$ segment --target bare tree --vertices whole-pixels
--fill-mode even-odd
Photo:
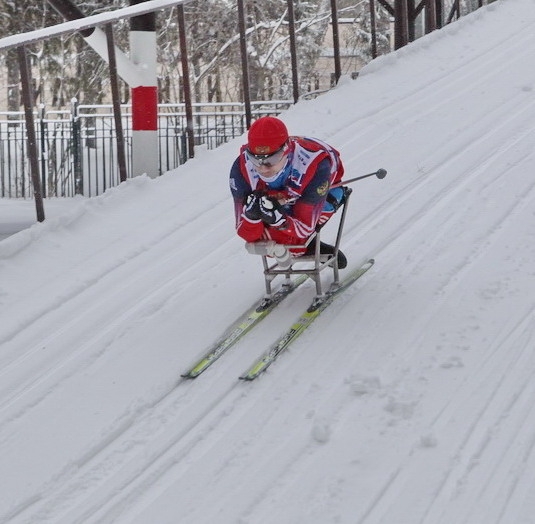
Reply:
[[[196,101],[241,100],[241,64],[236,0],[196,0],[185,4],[189,62]],[[36,97],[50,106],[63,107],[74,97],[84,104],[102,103],[109,83],[107,66],[77,33],[40,42],[29,47],[36,86]],[[273,0],[269,2],[246,0],[247,24],[247,45],[250,74],[251,99],[292,99],[290,44],[288,26],[287,0]],[[298,62],[299,92],[304,93],[315,87],[318,61],[331,15],[331,0],[294,0]],[[180,65],[176,8],[158,14],[158,46],[160,102],[181,101],[182,75]],[[0,0],[0,28],[3,34],[15,34],[55,24],[62,21],[44,0],[30,4],[16,0]],[[364,63],[370,58],[368,0],[339,0],[341,12],[352,13],[356,21],[356,32],[350,36],[351,44],[361,52]],[[7,95],[8,107],[13,110],[19,110],[19,74],[16,53],[3,54],[8,82]],[[128,5],[128,0],[74,0],[77,6],[86,16]],[[114,24],[116,44],[128,53],[128,39],[129,19]],[[129,89],[124,89],[126,102]]]

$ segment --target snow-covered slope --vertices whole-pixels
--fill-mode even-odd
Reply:
[[[306,284],[258,328],[196,381],[179,381],[179,375],[227,325],[264,292],[260,260],[247,254],[234,232],[227,174],[242,139],[207,153],[155,181],[141,176],[67,213],[0,241],[0,523],[276,524],[446,524],[533,523],[535,516],[535,179],[532,172],[535,153],[535,11],[532,0],[502,0],[369,65],[356,81],[343,81],[336,90],[314,101],[300,103],[282,116],[293,133],[322,137],[341,150],[350,177],[385,167],[390,174],[383,181],[369,179],[355,184],[343,246],[352,267],[370,255],[378,260],[373,269],[333,306],[263,377],[251,384],[236,380],[239,374],[306,307],[315,291]]]

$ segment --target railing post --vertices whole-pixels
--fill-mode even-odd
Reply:
[[[444,23],[443,2],[442,0],[431,0],[435,2],[435,14],[437,30],[443,27]]]
[[[370,21],[371,29],[371,54],[374,60],[377,56],[377,28],[376,19],[375,4],[375,0],[369,0]]]
[[[76,98],[71,98],[71,126],[72,130],[71,137],[71,144],[73,155],[73,169],[75,194],[83,195],[83,179],[81,143],[81,128],[78,110],[78,102]]]
[[[246,38],[245,9],[244,0],[238,0],[238,18],[240,37],[240,48],[241,54],[242,74],[243,94],[245,109],[246,126],[248,130],[251,125],[252,121],[252,116],[250,94],[249,71]]]
[[[298,66],[296,46],[295,23],[295,16],[293,4],[293,0],[287,0],[288,16],[289,29],[291,62],[292,74],[292,83],[294,103],[297,103],[299,98],[299,89]]]
[[[336,0],[331,0],[331,11],[332,25],[333,47],[334,55],[335,77],[335,83],[337,84],[340,78],[341,74],[341,65],[340,52],[339,33],[338,20],[337,5]]]
[[[43,197],[46,197],[47,192],[50,188],[47,187],[47,162],[48,158],[47,149],[47,135],[48,131],[45,122],[45,108],[44,104],[40,104],[39,118],[40,134],[40,148],[41,170],[41,184],[44,191]],[[54,193],[57,197],[57,188],[54,188]]]
[[[425,6],[425,30],[426,34],[427,34],[437,29],[437,25],[436,6],[435,0],[427,0]]]
[[[191,90],[189,74],[189,70],[187,48],[184,9],[183,4],[177,6],[177,13],[179,32],[179,37],[181,61],[183,84],[184,100],[186,116],[186,132],[188,140],[187,157],[194,158],[194,139],[193,116]]]
[[[409,23],[408,4],[408,0],[395,0],[395,50],[399,49],[409,43]]]
[[[108,50],[108,62],[112,94],[112,98],[116,138],[117,156],[120,182],[125,182],[127,179],[127,174],[125,144],[120,103],[117,68],[113,30],[111,22],[105,27]]]
[[[18,53],[23,99],[25,111],[27,142],[27,148],[30,164],[30,170],[33,187],[37,219],[39,222],[43,222],[45,218],[41,185],[39,175],[39,167],[35,128],[35,124],[33,114],[33,95],[31,87],[31,76],[27,54],[25,46],[19,46],[17,49]]]

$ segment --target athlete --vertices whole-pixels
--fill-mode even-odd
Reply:
[[[317,229],[325,224],[343,202],[344,191],[342,187],[330,188],[341,181],[344,170],[338,151],[322,141],[317,139],[289,135],[286,125],[278,118],[268,116],[258,119],[252,124],[248,133],[248,143],[241,148],[240,154],[232,166],[230,174],[230,188],[234,199],[237,234],[247,242],[255,242],[261,240],[272,240],[279,244],[305,247],[291,249],[293,255],[314,254],[315,240],[304,246]],[[334,246],[320,242],[321,254],[334,254]],[[338,250],[338,267],[342,269],[347,266],[347,260],[342,252]]]

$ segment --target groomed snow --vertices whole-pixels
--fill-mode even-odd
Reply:
[[[532,0],[500,0],[366,67],[356,82],[344,79],[336,89],[316,100],[299,103],[282,116],[292,132],[323,138],[342,151],[349,178],[384,167],[389,173],[385,180],[368,179],[355,184],[343,245],[352,267],[372,255],[377,265],[341,298],[257,381],[247,384],[236,378],[309,304],[315,287],[306,284],[256,329],[196,381],[181,381],[179,375],[264,290],[260,259],[247,254],[234,229],[227,174],[243,137],[214,151],[199,151],[195,159],[158,179],[135,178],[97,198],[72,200],[68,210],[0,241],[0,522],[12,524],[463,524],[532,524],[535,520],[535,147],[535,12]]]

